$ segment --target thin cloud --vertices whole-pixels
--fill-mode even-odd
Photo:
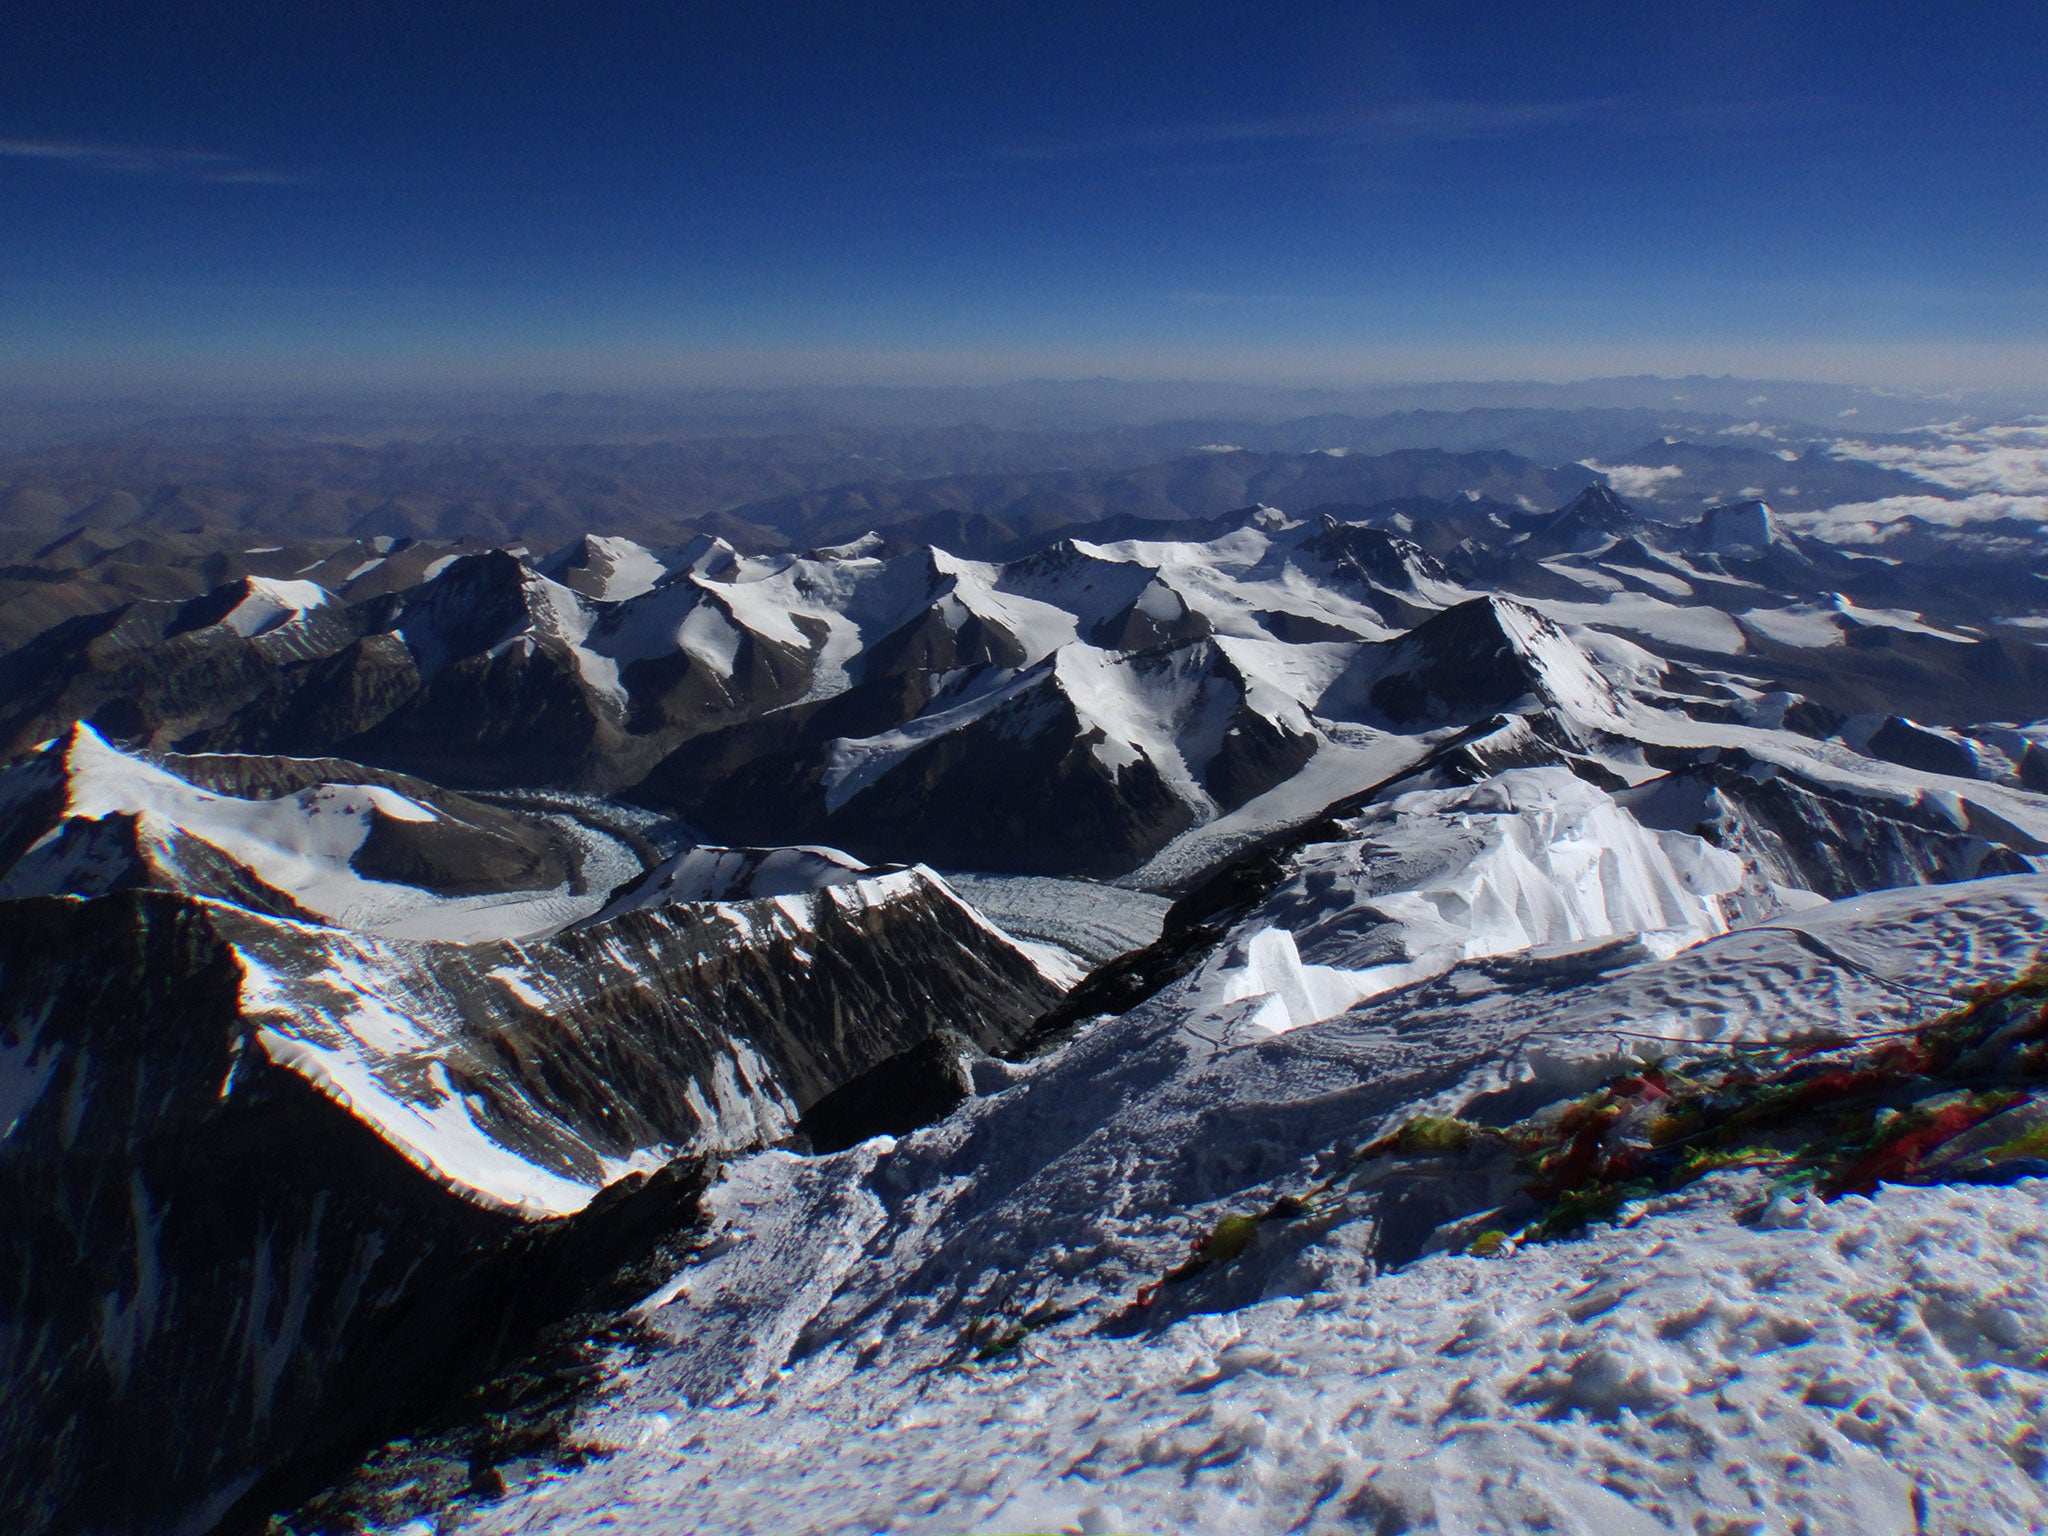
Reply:
[[[1827,110],[1826,102],[1806,98],[1752,102],[1672,103],[1636,94],[1551,100],[1497,101],[1424,99],[1345,112],[1167,124],[1053,142],[1004,146],[995,151],[997,158],[1015,161],[1061,161],[1124,153],[1167,153],[1267,146],[1331,148],[1502,140],[1578,126],[1635,134],[1690,134],[1738,132],[1809,118]]]
[[[220,184],[283,185],[298,183],[303,177],[258,166],[238,156],[218,152],[99,142],[0,138],[0,160],[37,162],[105,174],[132,175]]]

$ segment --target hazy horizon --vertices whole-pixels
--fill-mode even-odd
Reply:
[[[184,356],[138,359],[7,360],[0,396],[74,403],[137,397],[189,397],[207,401],[312,396],[531,396],[565,394],[1006,388],[1028,385],[1086,385],[1101,381],[1142,386],[1199,386],[1340,391],[1457,385],[1474,387],[1568,386],[1635,378],[1674,382],[1702,378],[1841,386],[1941,398],[1986,393],[2048,399],[2048,347],[1879,351],[1874,359],[1802,349],[1732,348],[1709,357],[1659,361],[1655,356],[1540,354],[1509,348],[1440,349],[1394,362],[1347,367],[1314,353],[1137,356],[768,352],[653,357],[625,354],[533,358],[452,352],[415,360],[212,359]]]
[[[1798,412],[1783,409],[1796,393],[1968,405],[1980,412],[2035,413],[2048,409],[2048,384],[2005,382],[1984,373],[1950,383],[1917,384],[1849,372],[1768,373],[1698,369],[1686,373],[1651,369],[1483,375],[1451,369],[1372,375],[1275,368],[1270,372],[1060,371],[1049,363],[1039,369],[908,366],[775,367],[766,360],[671,373],[534,369],[431,378],[338,373],[139,376],[113,381],[39,379],[16,369],[0,379],[0,407],[13,410],[172,407],[203,414],[316,408],[481,409],[608,403],[650,407],[717,402],[839,402],[916,400],[938,405],[1027,397],[1067,402],[1084,413],[1100,402],[1141,403],[1164,410],[1225,411],[1256,402],[1261,410],[1314,406],[1351,413],[1441,410],[1626,408],[1687,405],[1701,410],[1729,408],[1794,420]],[[1785,391],[1776,397],[1742,391]]]

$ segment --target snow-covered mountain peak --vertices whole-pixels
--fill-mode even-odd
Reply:
[[[1299,544],[1300,553],[1318,563],[1320,573],[1341,580],[1347,579],[1441,606],[1461,595],[1445,568],[1414,541],[1395,532],[1364,524],[1342,522],[1326,513],[1315,535]]]
[[[1343,718],[1386,722],[1403,729],[1466,723],[1533,701],[1595,730],[1622,726],[1622,703],[1614,684],[1563,627],[1528,605],[1488,594],[1440,611],[1398,638],[1360,651],[1351,667],[1320,697],[1317,710]]]
[[[818,547],[807,552],[807,559],[826,562],[844,562],[881,559],[889,548],[889,541],[871,529],[852,540],[834,545]]]
[[[312,616],[336,603],[335,595],[315,582],[250,575],[225,584],[182,605],[166,632],[173,634],[216,628],[246,640],[303,627]]]
[[[606,872],[624,873],[617,847],[540,818],[522,818],[407,779],[332,761],[219,755],[152,761],[113,746],[83,722],[0,776],[0,898],[42,894],[97,895],[140,886],[231,901],[273,914],[367,932],[472,938],[550,932],[599,905]]]
[[[1561,767],[1509,770],[1476,784],[1412,790],[1368,807],[1344,826],[1348,838],[1302,849],[1287,880],[1239,923],[1234,940],[1183,986],[1197,1029],[1276,1034],[1333,1017],[1376,995],[1480,957],[1626,940],[1659,957],[1727,930],[1732,914],[1725,904],[1745,880],[1742,859],[1693,835],[1647,829],[1608,794]]]
[[[401,595],[393,628],[418,661],[423,674],[430,676],[452,661],[494,648],[502,641],[525,631],[534,620],[527,596],[540,579],[516,557],[499,549],[458,557],[425,582]]]
[[[1749,556],[1759,555],[1775,544],[1784,543],[1768,504],[1759,499],[1709,508],[1702,516],[1699,534],[1703,547],[1713,553]]]
[[[737,550],[723,538],[709,534],[697,536],[684,544],[663,552],[658,558],[672,574],[683,572],[722,581],[738,579],[741,569],[741,558]]]
[[[279,580],[250,575],[239,583],[243,595],[218,621],[244,638],[252,638],[302,621],[304,616],[334,601],[332,594],[315,582],[300,580]]]
[[[650,590],[667,576],[672,568],[669,561],[630,539],[589,534],[556,551],[536,566],[540,574],[588,598],[610,602],[624,601]]]
[[[513,651],[528,659],[544,648],[574,671],[606,712],[617,708],[626,699],[612,659],[586,647],[585,642],[607,605],[543,575],[506,550],[493,550],[457,559],[431,579],[399,596],[390,631],[406,645],[424,678],[431,679],[455,663],[480,658],[490,661]]]
[[[1594,483],[1586,487],[1571,501],[1555,513],[1551,521],[1555,523],[1567,519],[1580,526],[1606,526],[1612,531],[1640,525],[1645,519],[1607,483]]]
[[[1114,568],[1141,567],[1148,571],[1157,570],[1157,563],[1143,560],[1135,553],[1136,545],[1103,545],[1072,537],[1063,537],[1028,555],[1004,565],[1004,579],[1021,591],[1033,585],[1057,590],[1101,579]]]
[[[1588,486],[1571,502],[1541,522],[1529,533],[1528,542],[1532,548],[1565,551],[1586,551],[1644,528],[1648,521],[1604,483]]]

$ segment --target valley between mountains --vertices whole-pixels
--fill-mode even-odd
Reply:
[[[1116,516],[954,552],[902,525],[801,552],[585,535],[556,548],[340,538],[180,554],[110,540],[37,558],[209,575],[201,595],[42,593],[58,619],[0,658],[0,1437],[0,1523],[27,1533],[407,1531],[2029,1531],[2048,1519],[2048,1299],[2042,1278],[2048,1101],[2039,957],[2048,922],[2048,592],[2039,550],[1930,524],[1904,546],[1829,544],[1755,499],[1647,511],[1599,477],[1554,507],[1470,492],[1177,519]]]

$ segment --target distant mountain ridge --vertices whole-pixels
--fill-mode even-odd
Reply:
[[[1472,490],[1551,505],[1581,484],[1476,463],[1459,484],[1432,458],[1508,453],[1548,467],[1597,462],[1633,479],[1630,489],[1696,506],[1756,487],[1791,508],[1930,489],[1909,476],[1808,451],[1838,435],[1839,426],[1721,414],[1675,403],[1662,409],[1467,408],[1364,416],[1332,411],[1297,417],[1185,416],[1114,425],[1033,427],[825,425],[739,436],[660,430],[647,421],[605,434],[602,413],[493,417],[462,431],[367,423],[356,429],[296,422],[236,432],[165,426],[0,454],[0,546],[32,547],[67,529],[230,530],[278,537],[528,539],[551,547],[590,531],[661,544],[701,530],[755,549],[824,543],[887,521],[945,514],[998,519],[1010,538],[1125,510],[1153,516],[1208,516],[1257,499],[1300,511],[1309,498],[1355,501]],[[1333,453],[1387,462],[1339,469],[1313,460]],[[1792,478],[1769,443],[1791,444],[1804,472]],[[1233,470],[1204,462],[1220,448],[1253,456]],[[1689,461],[1667,463],[1666,441],[1697,444]]]
[[[2040,574],[1994,560],[1914,567],[1840,552],[1785,531],[1763,503],[1730,503],[1695,524],[1661,523],[1593,480],[1560,506],[1532,509],[1484,496],[1415,497],[1294,517],[1268,506],[1193,521],[1114,516],[995,562],[878,534],[793,555],[751,555],[704,537],[664,550],[589,536],[546,554],[397,547],[362,562],[339,554],[316,566],[372,582],[368,596],[342,600],[306,577],[245,576],[185,602],[150,600],[64,622],[0,660],[0,732],[17,752],[81,722],[152,751],[273,753],[351,759],[473,791],[535,787],[626,796],[728,843],[830,843],[868,859],[1045,874],[1125,875],[1201,827],[1276,792],[1307,767],[1512,708],[1517,696],[1565,697],[1513,658],[1534,644],[1578,679],[1565,692],[1609,716],[1634,697],[1700,720],[1781,722],[1823,739],[1857,718],[1911,717],[1916,731],[2048,717],[2048,661],[2029,631],[1976,625],[1988,597],[2015,613],[2040,600]],[[1900,728],[1852,731],[1856,747],[1972,764],[1995,750],[1932,746]],[[1348,459],[1317,456],[1333,479],[1302,482],[1298,459],[1228,467],[1225,490],[1278,464],[1303,496],[1341,482]],[[1529,469],[1505,455],[1486,458],[1513,479]]]

